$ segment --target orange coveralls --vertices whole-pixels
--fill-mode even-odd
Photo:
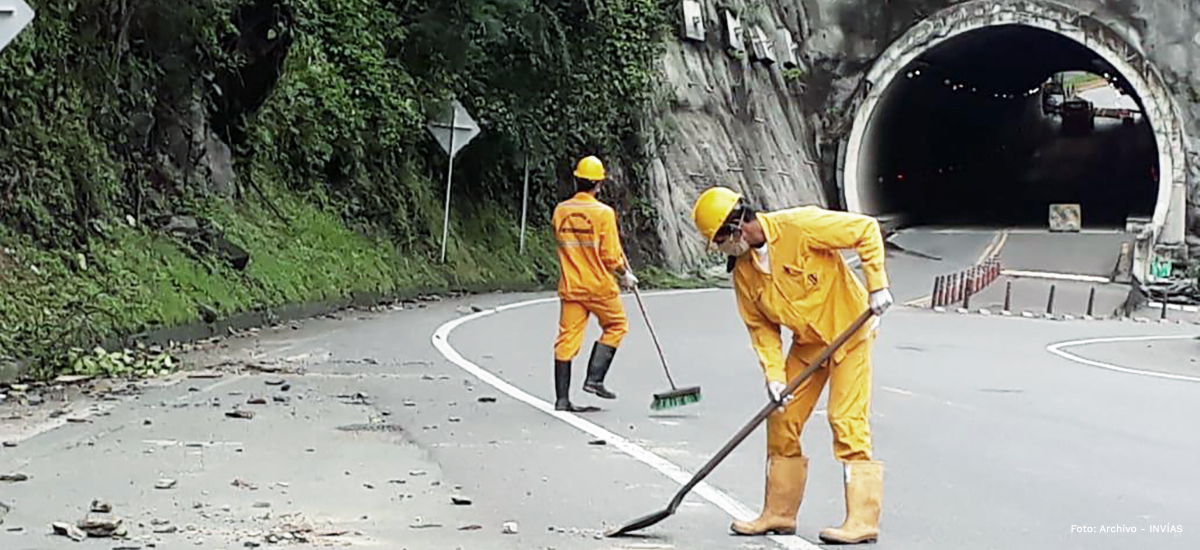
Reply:
[[[738,259],[733,275],[738,307],[768,381],[786,382],[801,372],[812,360],[868,307],[868,292],[890,286],[884,267],[885,250],[876,221],[870,217],[812,207],[803,207],[757,214],[766,236],[768,273],[759,268],[755,249]],[[794,401],[781,413],[771,415],[767,422],[768,456],[801,457],[800,434],[828,380],[830,391],[827,416],[834,436],[834,455],[842,461],[870,461],[872,445],[869,423],[871,392],[871,350],[875,331],[865,326],[831,357],[831,367],[819,369],[796,390]],[[840,254],[839,249],[855,249],[860,256],[866,280],[866,289]],[[782,355],[781,326],[794,333],[786,363]]]
[[[628,331],[628,323],[617,285],[612,273],[624,264],[624,253],[620,242],[615,211],[589,193],[582,192],[556,206],[553,217],[560,268],[558,291],[561,303],[558,335],[554,346],[555,360],[570,361],[577,355],[582,345],[585,327],[590,315],[596,315],[603,330],[600,343],[617,348]]]

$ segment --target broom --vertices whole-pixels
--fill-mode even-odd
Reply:
[[[668,381],[671,386],[671,391],[654,394],[651,406],[652,410],[661,410],[673,408],[695,403],[701,400],[701,387],[677,388],[670,374],[666,359],[643,303],[636,285],[632,289],[653,341]]]

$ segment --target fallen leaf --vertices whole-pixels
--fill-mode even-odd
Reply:
[[[85,534],[74,525],[64,522],[55,522],[51,524],[54,533],[61,536],[65,536],[76,542],[80,542],[85,539]]]

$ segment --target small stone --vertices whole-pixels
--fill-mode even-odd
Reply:
[[[509,521],[502,524],[502,533],[508,535],[514,535],[519,533],[519,526],[517,522]]]
[[[253,504],[253,508],[263,509],[267,508],[271,508],[271,503],[267,502],[257,502]]]
[[[426,374],[421,376],[421,380],[428,381],[432,381],[436,379],[431,375],[427,374]]]
[[[102,501],[98,499],[94,499],[91,504],[90,511],[94,513],[102,513],[106,514],[112,512],[112,507],[109,503]]]
[[[5,448],[16,448],[18,445],[18,443],[14,441],[6,441],[1,444]]]
[[[477,524],[472,524],[468,525],[465,525],[458,528],[459,531],[472,531],[481,530],[483,527]]]
[[[171,524],[169,520],[159,518],[151,519],[151,526],[162,526]],[[200,503],[195,503],[193,508],[202,508],[204,504]]]
[[[77,527],[90,537],[103,538],[114,537],[122,525],[122,520],[106,513],[100,514],[89,514],[82,520],[78,522]]]
[[[254,417],[254,413],[251,411],[242,410],[238,409],[240,410],[235,410],[226,412],[225,415],[227,417],[237,419],[251,419]]]
[[[261,397],[253,397],[247,401],[247,404],[252,405],[266,405],[267,403],[266,399]]]
[[[404,401],[403,406],[408,407],[416,407],[417,403],[413,401]]]
[[[451,500],[454,505],[461,506],[469,506],[473,504],[472,500],[466,497],[460,496],[452,496]]]
[[[285,384],[285,380],[281,379],[265,379],[265,384],[269,386],[281,386]]]
[[[452,416],[448,418],[448,421],[452,423],[456,423],[461,422],[461,418],[459,417]]]
[[[365,489],[371,490],[375,489],[375,486],[372,484],[368,483],[364,483],[363,485]]]
[[[26,474],[22,473],[18,473],[0,474],[0,482],[14,483],[27,481],[31,478]]]
[[[277,396],[273,396],[273,401],[277,403],[281,403],[285,404],[290,402],[290,400],[288,396],[284,396],[276,395]]]
[[[143,425],[145,426],[149,426],[153,424],[153,421],[150,419],[144,419],[143,421]]]
[[[605,440],[600,439],[596,439],[588,442],[589,445],[598,446],[602,446],[607,444]]]
[[[243,542],[243,546],[249,548],[256,548],[262,545],[258,542],[253,540],[247,540]]]
[[[171,479],[161,479],[156,482],[155,487],[157,489],[163,490],[168,489],[172,489],[176,487],[178,481]]]
[[[413,470],[409,472],[409,476],[417,477],[426,475],[428,473],[424,470]]]
[[[173,534],[179,532],[179,527],[172,525],[167,525],[153,528],[153,533],[158,534]]]
[[[482,396],[477,399],[478,402],[483,403],[495,403],[497,400],[497,398],[492,396]]]
[[[416,517],[412,523],[410,524],[410,528],[415,529],[438,528],[443,527],[439,524],[435,523],[427,523],[420,517]]]

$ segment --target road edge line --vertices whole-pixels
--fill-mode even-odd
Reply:
[[[559,297],[552,297],[520,301],[481,311],[446,322],[437,328],[431,338],[433,346],[450,362],[494,388],[583,432],[603,440],[630,457],[652,468],[681,486],[689,481],[693,474],[680,466],[600,426],[568,412],[554,410],[552,405],[515,386],[468,360],[449,344],[449,337],[454,330],[469,322],[509,310],[556,302]],[[701,482],[695,488],[693,493],[719,508],[735,519],[745,521],[753,520],[757,515],[744,504],[706,482]],[[784,536],[774,535],[767,538],[789,550],[821,550],[817,545],[797,536]],[[643,295],[647,297],[685,295],[720,291],[725,289],[695,289],[654,292]]]
[[[1070,341],[1051,344],[1045,348],[1048,352],[1073,362],[1104,369],[1128,374],[1181,381],[1200,383],[1200,377],[1196,377],[1129,368],[1084,358],[1063,350],[1064,348],[1107,343],[1130,342],[1165,340],[1175,340],[1196,339],[1195,335],[1165,335],[1163,336],[1110,337]]]

